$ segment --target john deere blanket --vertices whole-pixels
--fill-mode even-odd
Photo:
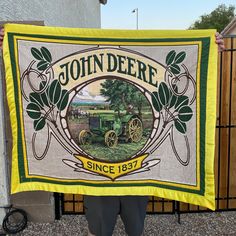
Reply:
[[[191,203],[215,209],[213,168],[216,112],[216,72],[217,48],[215,44],[214,30],[194,31],[139,31],[57,28],[9,24],[5,26],[4,57],[6,72],[7,95],[13,139],[12,160],[12,178],[11,189],[12,193],[31,190],[41,190],[68,193],[76,193],[92,195],[152,195]]]

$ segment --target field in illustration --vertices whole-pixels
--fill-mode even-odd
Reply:
[[[139,89],[125,81],[117,79],[103,79],[86,86],[75,95],[69,107],[67,117],[70,133],[75,141],[87,154],[92,156],[97,159],[112,162],[122,161],[128,159],[143,147],[147,140],[151,132],[153,120],[151,107],[145,96],[141,93]]]

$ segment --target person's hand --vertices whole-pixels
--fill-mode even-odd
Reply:
[[[2,28],[4,27],[0,28],[0,49],[2,49],[3,42],[4,34],[4,28]]]
[[[4,34],[4,28],[0,28],[0,49],[2,49],[3,42]]]
[[[215,35],[215,41],[218,46],[218,51],[220,52],[224,50],[225,48],[223,37],[220,33],[217,32]]]

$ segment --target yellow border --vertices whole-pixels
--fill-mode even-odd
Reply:
[[[215,197],[214,174],[214,164],[215,142],[215,138],[216,116],[216,110],[217,88],[217,66],[218,50],[215,41],[215,33],[210,35],[211,39],[210,44],[209,60],[208,64],[207,87],[206,111],[206,122],[205,145],[205,156],[208,158],[205,158],[205,182],[207,183],[205,189],[205,196],[208,198],[214,197],[214,208],[215,206]]]
[[[215,34],[215,30],[173,30],[118,30],[102,29],[76,28],[70,28],[41,26],[37,26],[18,24],[5,24],[4,27],[6,32],[12,32],[26,34],[33,34],[57,36],[77,37],[92,38],[99,38],[103,39],[105,38],[128,39],[132,38],[139,39],[144,39],[167,38],[199,38],[208,37]]]
[[[13,32],[29,34],[43,34],[61,36],[62,34],[68,36],[78,36],[88,38],[94,37],[104,39],[104,38],[125,39],[133,38],[137,39],[154,38],[181,38],[204,37],[211,37],[210,53],[208,66],[207,97],[211,97],[216,98],[216,81],[217,65],[216,61],[217,55],[217,49],[215,43],[215,30],[204,30],[184,31],[174,30],[170,31],[142,30],[138,31],[122,30],[108,30],[86,29],[75,29],[63,28],[45,27],[11,24],[7,24],[5,27],[5,35],[9,32]],[[206,158],[205,163],[205,180],[208,184],[205,188],[205,197],[194,194],[181,192],[170,190],[165,190],[161,188],[153,187],[142,187],[141,189],[137,187],[119,187],[118,190],[114,187],[104,187],[101,189],[93,187],[76,186],[76,192],[74,186],[62,186],[58,184],[48,184],[39,182],[29,183],[19,183],[19,177],[17,157],[13,159],[12,168],[14,169],[14,173],[12,173],[12,192],[26,191],[31,190],[42,190],[62,192],[71,193],[93,194],[98,195],[131,194],[135,191],[135,195],[150,195],[147,193],[155,194],[161,197],[167,197],[195,204],[204,205],[210,209],[214,209],[214,183],[213,166],[214,164],[212,158]],[[12,126],[13,140],[13,157],[17,150],[17,135],[16,116],[14,106],[15,103],[13,93],[13,82],[11,78],[11,66],[10,57],[8,51],[9,46],[7,40],[4,40],[4,58],[6,66],[7,94],[10,111],[10,117]],[[214,157],[214,135],[211,134],[215,132],[216,106],[216,99],[209,100],[207,98],[206,135],[206,150],[205,157]],[[130,45],[140,45],[139,43],[119,42],[98,42],[76,41],[73,43],[88,44],[95,44]],[[145,43],[145,45],[164,45],[167,43]],[[74,42],[71,39],[68,43]],[[199,137],[200,133],[197,133],[197,137]],[[19,37],[22,39],[28,37]],[[21,125],[23,122],[21,116]],[[199,152],[199,144],[198,147],[197,152]],[[200,176],[200,171],[198,168],[198,172]],[[199,102],[197,105],[199,110]],[[198,118],[196,122],[200,122]],[[19,77],[19,71],[17,71],[18,75]],[[112,188],[112,194],[110,192]],[[188,42],[183,43],[188,44]]]

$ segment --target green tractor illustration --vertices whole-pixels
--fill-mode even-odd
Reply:
[[[102,113],[90,115],[89,120],[89,130],[81,130],[79,134],[79,145],[91,144],[93,142],[98,141],[102,139],[107,147],[111,148],[117,146],[118,140],[122,140],[126,142],[134,142],[136,143],[140,141],[143,135],[143,126],[141,118],[137,115],[125,114],[127,115],[118,116],[118,114]]]

